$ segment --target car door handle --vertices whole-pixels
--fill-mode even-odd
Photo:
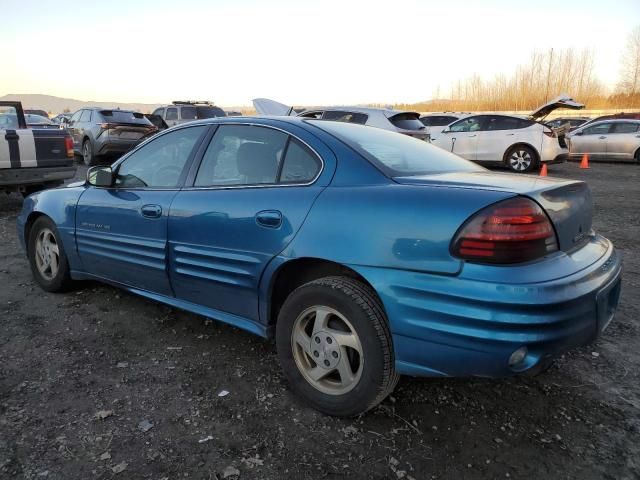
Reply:
[[[141,208],[141,212],[144,217],[151,218],[157,218],[161,217],[162,213],[162,209],[161,206],[153,204],[146,204],[148,205],[143,205]]]
[[[259,212],[255,215],[256,223],[261,226],[268,228],[279,228],[282,223],[282,213],[277,210],[265,210]]]
[[[514,133],[509,133],[507,134],[505,135],[507,136],[514,136]]]
[[[600,136],[599,139],[605,139],[608,137],[604,136]]]
[[[468,135],[468,138],[472,138],[478,136],[475,134],[473,135]]]
[[[13,132],[11,133],[6,133],[5,138],[5,140],[9,141],[10,140],[19,140],[19,136],[17,133]]]

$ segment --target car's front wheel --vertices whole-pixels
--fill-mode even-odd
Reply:
[[[536,153],[529,147],[522,145],[516,145],[510,149],[506,156],[506,164],[513,172],[520,173],[524,173],[532,171],[537,165]]]
[[[385,313],[379,300],[371,288],[359,281],[348,277],[325,277],[305,284],[293,291],[286,300],[279,313],[276,332],[278,354],[285,374],[293,390],[315,408],[330,415],[343,416],[353,416],[363,413],[381,402],[395,387],[398,377],[395,371],[392,341]]]
[[[28,256],[32,273],[36,281],[45,291],[54,292],[67,290],[72,285],[67,257],[57,229],[53,221],[46,217],[42,216],[35,221],[31,228],[28,240]]]

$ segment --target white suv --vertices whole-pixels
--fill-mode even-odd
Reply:
[[[513,171],[520,173],[532,171],[542,163],[557,163],[567,160],[569,152],[565,140],[566,129],[553,129],[540,121],[556,108],[580,109],[585,107],[566,95],[562,95],[539,108],[528,117],[494,114],[473,115],[459,120],[451,124],[439,134],[431,133],[431,140],[433,144],[467,159],[482,163],[503,163]]]
[[[152,115],[161,117],[165,124],[169,127],[184,123],[202,119],[226,116],[226,113],[219,107],[215,106],[212,102],[204,101],[174,101],[171,105],[167,105],[156,109]]]

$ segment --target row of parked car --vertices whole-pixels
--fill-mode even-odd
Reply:
[[[469,160],[489,165],[504,165],[518,173],[529,172],[545,164],[557,163],[587,154],[594,160],[602,159],[640,161],[640,114],[619,114],[590,119],[586,117],[562,117],[549,121],[544,120],[550,113],[559,108],[580,109],[585,106],[566,95],[561,95],[526,116],[498,114],[476,114],[468,112],[444,112],[422,115],[417,112],[398,111],[390,108],[340,107],[315,108],[298,111],[289,106],[267,99],[255,99],[254,104],[258,114],[308,118],[360,124],[394,131],[426,141]],[[224,110],[207,101],[176,101],[171,104],[160,107],[149,115],[131,111],[96,108],[84,108],[72,114],[62,114],[49,121],[44,111],[25,110],[27,123],[35,127],[54,127],[58,124],[68,129],[73,139],[74,152],[81,157],[86,165],[93,165],[103,158],[122,154],[157,131],[195,120],[227,116]]]

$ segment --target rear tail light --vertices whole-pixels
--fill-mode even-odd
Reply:
[[[495,204],[480,211],[470,218],[459,231],[453,241],[451,251],[454,256],[466,260],[480,263],[507,264],[519,263],[533,260],[558,250],[556,235],[550,220],[540,206],[532,200],[522,197],[516,197]]]
[[[553,138],[557,137],[556,133],[553,131],[543,131],[543,133],[547,136],[551,138]]]
[[[108,123],[101,123],[97,125],[104,130],[108,130],[108,129],[116,127],[115,126],[115,125]]]
[[[73,145],[73,141],[71,137],[69,136],[65,136],[65,142],[66,154],[68,158],[73,158],[74,156]]]

